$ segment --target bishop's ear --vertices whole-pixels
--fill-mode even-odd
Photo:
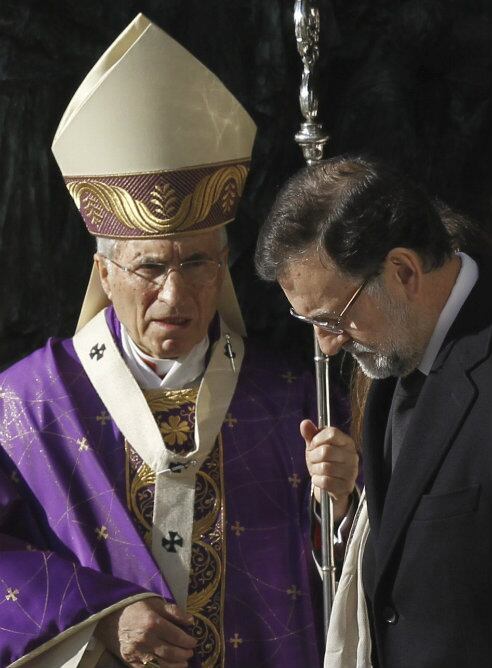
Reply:
[[[109,278],[109,270],[108,266],[109,262],[107,258],[96,252],[93,257],[99,276],[101,283],[103,289],[105,293],[109,300],[111,300],[111,290]]]

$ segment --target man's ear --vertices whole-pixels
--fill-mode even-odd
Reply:
[[[103,256],[96,252],[93,257],[96,266],[99,274],[101,284],[106,295],[111,302],[112,298],[109,277],[108,264],[108,260]]]
[[[422,262],[418,254],[413,250],[403,247],[396,247],[391,250],[386,257],[386,270],[388,273],[388,277],[394,287],[405,292],[407,298],[411,301],[415,300],[419,295],[422,285],[423,267]]]

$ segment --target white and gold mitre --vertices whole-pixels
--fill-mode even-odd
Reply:
[[[68,188],[91,235],[123,239],[170,237],[177,234],[188,234],[216,228],[233,220],[247,176],[256,127],[249,115],[218,78],[184,48],[140,13],[104,53],[76,91],[62,118],[53,141],[52,149]],[[102,289],[93,275],[83,310],[82,320],[86,320],[105,304]],[[235,299],[227,276],[227,292],[220,301]]]
[[[80,85],[64,114],[53,141],[52,149],[68,188],[90,232],[99,236],[125,238],[160,237],[214,228],[232,220],[246,179],[256,127],[249,115],[215,75],[167,34],[140,13],[102,56]]]

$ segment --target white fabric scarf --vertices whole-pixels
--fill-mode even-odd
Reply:
[[[134,343],[125,327],[121,324],[121,337],[124,360],[135,378],[142,389],[160,389],[177,390],[194,385],[203,375],[205,368],[205,359],[209,346],[209,339],[207,335],[185,355],[177,359],[159,359],[146,354]],[[148,363],[157,370],[155,372]]]

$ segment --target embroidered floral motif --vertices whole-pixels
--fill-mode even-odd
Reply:
[[[172,446],[176,444],[181,445],[187,440],[190,428],[187,422],[181,420],[179,416],[175,415],[170,415],[167,422],[162,422],[160,425],[160,430],[163,435],[165,443]]]

